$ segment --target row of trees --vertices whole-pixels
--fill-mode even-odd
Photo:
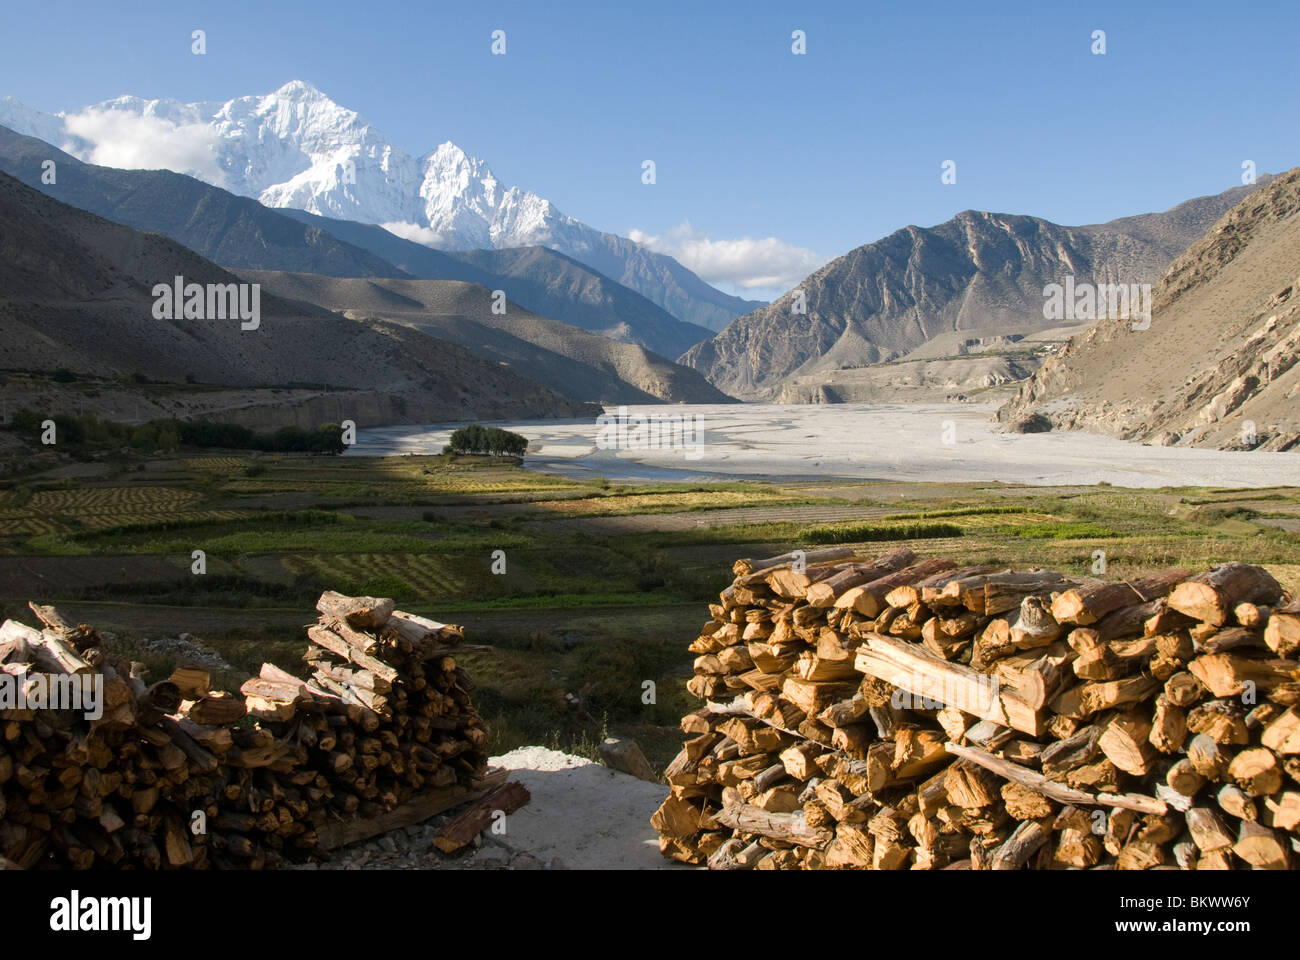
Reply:
[[[282,452],[341,453],[345,448],[340,424],[324,424],[314,429],[286,427],[269,434],[259,434],[246,427],[234,424],[158,419],[139,425],[124,424],[91,416],[54,415],[48,417],[25,408],[16,411],[9,427],[14,431],[34,439],[41,436],[43,420],[54,420],[56,443],[77,446],[124,446],[143,451],[166,450],[182,445],[195,447]]]
[[[269,434],[258,434],[245,427],[226,423],[211,423],[203,421],[187,421],[179,423],[181,443],[192,446],[258,450],[268,452],[302,452],[340,454],[346,447],[343,438],[341,425],[336,423],[323,424],[313,430],[285,427]]]
[[[527,450],[528,440],[524,436],[495,427],[485,427],[474,424],[454,430],[443,452],[449,454],[506,455],[522,457]]]

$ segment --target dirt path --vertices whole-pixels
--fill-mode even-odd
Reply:
[[[521,781],[531,794],[529,803],[504,819],[504,832],[485,831],[470,847],[454,855],[444,855],[431,845],[440,827],[457,814],[458,810],[337,851],[328,860],[300,865],[296,869],[333,870],[385,869],[390,870],[535,870],[558,869],[595,870],[639,870],[690,869],[664,859],[659,853],[656,836],[648,820],[667,794],[667,786],[643,781],[576,756],[540,747],[522,747],[488,761],[510,771],[509,779]]]

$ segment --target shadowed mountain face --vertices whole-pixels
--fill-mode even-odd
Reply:
[[[270,267],[345,276],[383,276],[402,275],[394,266],[375,254],[344,242],[318,226],[302,224],[266,208],[254,200],[235,195],[187,176],[166,171],[125,170],[86,164],[44,142],[0,127],[0,170],[59,201],[138,230],[162,234],[211,261],[231,269]],[[55,183],[42,183],[43,162],[54,160]]]
[[[617,342],[532,313],[511,302],[503,302],[504,313],[493,312],[493,291],[481,286],[454,281],[328,278],[314,275],[247,271],[243,274],[279,296],[327,307],[354,317],[396,321],[473,350],[478,355],[510,367],[575,400],[630,404],[661,402],[719,403],[730,400],[694,371],[671,362],[636,345]]]
[[[505,290],[510,298],[537,313],[674,358],[713,332],[681,321],[633,291],[566,256],[541,247],[445,253],[400,238],[379,227],[319,216],[288,208],[274,210],[188,176],[165,171],[120,170],[84,163],[42,141],[0,127],[0,170],[61,201],[137,229],[163,234],[228,269],[282,270],[345,277],[413,277],[459,280]],[[43,163],[55,161],[55,183],[42,183]]]
[[[1049,360],[997,414],[1002,422],[1016,426],[1035,416],[1048,419],[1054,427],[1084,429],[1157,444],[1288,450],[1300,448],[1300,168],[1277,178],[1240,202],[1173,263],[1154,290],[1149,326],[1123,318],[1102,319]]]
[[[328,218],[284,208],[277,213],[320,228],[395,265],[399,273],[425,279],[455,280],[504,290],[509,298],[532,312],[621,342],[639,345],[670,359],[711,336],[712,330],[681,321],[630,288],[557,251],[538,246],[496,250],[440,251],[397,237],[381,227]]]
[[[203,383],[250,389],[293,382],[318,384],[350,394],[371,413],[367,422],[525,416],[575,416],[584,408],[513,372],[483,360],[464,349],[395,323],[360,323],[316,307],[289,303],[263,291],[260,297],[260,320],[255,329],[242,329],[240,318],[160,319],[155,316],[155,286],[183,277],[186,284],[235,284],[239,279],[166,237],[138,232],[56,201],[0,173],[0,369],[49,371],[62,366],[80,374],[117,378],[134,374],[178,384],[189,376]]]
[[[619,341],[641,345],[663,357],[674,358],[714,334],[712,330],[679,320],[628,287],[618,284],[571,258],[540,246],[499,250],[478,250],[453,253],[454,258],[481,269],[515,300],[531,311]]]
[[[838,370],[898,359],[940,336],[960,332],[980,336],[1029,333],[1059,325],[1061,320],[1044,318],[1044,288],[1073,276],[1078,283],[1153,283],[1176,255],[1253,187],[1240,187],[1214,197],[1199,198],[1165,212],[1083,227],[1063,227],[1038,218],[967,211],[934,228],[907,227],[875,243],[859,247],[822,268],[773,304],[738,319],[719,335],[688,350],[680,361],[699,370],[720,389],[745,399],[768,399],[778,394],[785,379],[798,377],[804,384]]]

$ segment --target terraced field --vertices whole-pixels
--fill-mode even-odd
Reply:
[[[201,494],[195,491],[164,487],[139,485],[135,486],[98,487],[40,491],[32,495],[28,507],[33,513],[50,515],[87,516],[107,516],[148,513],[174,513],[186,509],[203,498]]]
[[[194,523],[244,520],[252,515],[247,511],[194,509],[205,499],[199,491],[162,486],[139,485],[40,490],[20,498],[14,490],[5,490],[0,498],[0,538],[30,537],[79,530],[101,531],[122,527],[173,523],[180,519]]]
[[[33,476],[0,487],[0,613],[19,616],[33,594],[130,638],[197,631],[239,669],[255,670],[263,654],[296,650],[315,598],[323,588],[397,596],[406,608],[465,625],[473,640],[493,646],[471,656],[477,698],[494,728],[494,750],[529,743],[590,745],[604,729],[638,736],[654,762],[664,763],[674,743],[687,644],[737,556],[766,556],[828,536],[873,555],[897,543],[957,561],[1047,566],[1084,573],[1104,554],[1109,576],[1124,576],[1170,564],[1200,567],[1229,558],[1263,562],[1289,588],[1300,591],[1300,535],[1288,526],[1300,513],[1300,490],[1133,490],[1105,487],[1024,488],[997,484],[745,483],[620,485],[542,475],[486,459],[194,455],[109,468],[89,476]],[[657,704],[642,704],[639,694],[647,678],[662,692]],[[195,548],[208,554],[207,574],[190,573]],[[504,551],[505,572],[492,572],[496,550]]]
[[[294,574],[311,574],[325,583],[338,584],[339,591],[417,599],[429,604],[452,602],[493,593],[492,575],[487,562],[474,562],[463,556],[399,553],[361,554],[289,554],[282,558],[283,565]]]
[[[803,499],[777,491],[704,491],[600,495],[587,498],[537,501],[535,505],[552,513],[568,516],[616,516],[665,514],[675,514],[722,508],[738,508],[761,504],[759,510],[801,504]]]
[[[20,514],[16,516],[0,518],[0,536],[6,537],[26,535],[31,536],[61,532],[67,529],[65,525],[54,519],[47,517],[25,516]]]
[[[182,470],[226,476],[231,476],[242,474],[247,468],[251,461],[245,458],[233,457],[197,457],[183,459],[176,461],[176,466]]]

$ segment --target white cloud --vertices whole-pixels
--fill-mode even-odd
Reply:
[[[397,236],[435,249],[440,248],[443,244],[442,236],[435,229],[408,222],[394,221],[378,224],[384,229]]]
[[[219,137],[215,130],[204,123],[176,124],[157,117],[132,115],[118,110],[89,108],[65,117],[65,128],[69,134],[87,143],[90,148],[77,151],[81,159],[100,165],[125,169],[164,169],[191,175],[212,184],[223,185],[226,179],[217,161]]]
[[[827,261],[810,250],[789,245],[776,238],[715,240],[694,230],[690,223],[685,222],[657,237],[636,229],[629,231],[629,238],[657,252],[670,255],[708,282],[731,285],[747,290],[787,290],[795,285]]]

